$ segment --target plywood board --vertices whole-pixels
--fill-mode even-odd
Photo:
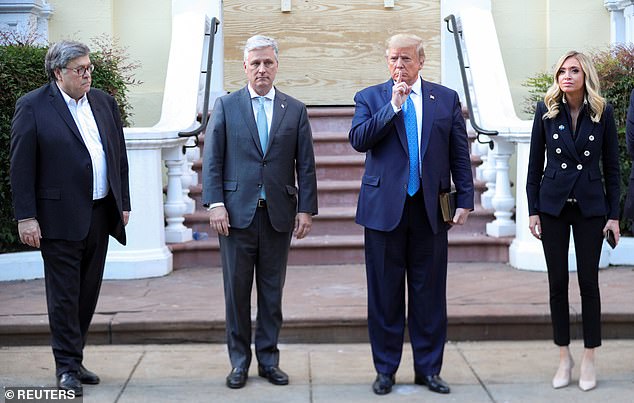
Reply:
[[[225,90],[232,92],[247,84],[243,68],[243,47],[246,39],[255,34],[261,34],[273,37],[279,42],[280,64],[275,86],[309,105],[353,105],[354,94],[362,88],[385,81],[389,78],[385,57],[385,40],[393,34],[407,32],[419,35],[425,42],[426,60],[422,73],[425,79],[438,82],[440,78],[440,33],[441,25],[439,0],[396,0],[394,8],[384,8],[382,0],[291,0],[291,13],[281,13],[280,0],[225,0],[223,4],[223,15]]]

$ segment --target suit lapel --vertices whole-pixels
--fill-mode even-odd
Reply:
[[[395,120],[395,125],[398,137],[403,148],[406,154],[408,154],[408,149],[407,138],[404,120],[403,113],[401,113]],[[383,98],[383,104],[390,104],[392,95],[393,80],[389,79],[384,85],[382,94]]]
[[[555,117],[553,121],[554,125],[553,130],[554,128],[554,133],[546,133],[550,136],[558,135],[568,150],[570,155],[574,157],[579,162],[579,158],[575,146],[573,139],[572,129],[569,125],[565,115],[565,112],[561,109],[565,106],[560,105],[560,113]]]
[[[422,111],[423,109],[422,118],[421,143],[420,154],[420,159],[422,162],[429,144],[436,107],[436,102],[434,94],[429,85],[426,85],[425,81],[421,79],[422,93]]]
[[[239,106],[240,113],[244,121],[259,152],[263,155],[263,151],[260,142],[257,126],[254,115],[253,110],[251,97],[247,86],[241,89],[242,93],[239,98]]]
[[[103,117],[104,112],[97,101],[94,98],[94,97],[89,90],[87,95],[88,99],[97,127],[102,144],[103,149],[107,158],[107,154],[108,146],[107,148],[108,138]]]
[[[56,111],[71,130],[71,131],[82,144],[84,144],[83,138],[82,138],[78,128],[62,95],[54,82],[49,84],[49,99],[52,105]]]
[[[267,153],[270,149],[270,145],[272,144],[274,136],[275,136],[279,128],[287,109],[287,102],[285,94],[276,89],[272,115],[272,120],[271,127],[269,131],[269,137],[267,147]]]
[[[589,114],[589,110],[586,110],[583,119],[581,120],[577,138],[575,140],[575,146],[577,154],[580,156],[586,145],[596,126],[592,121]]]

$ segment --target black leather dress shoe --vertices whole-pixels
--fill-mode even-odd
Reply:
[[[446,394],[450,393],[450,389],[448,385],[445,381],[441,379],[439,375],[418,375],[418,373],[415,377],[415,383],[419,385],[424,385],[428,387],[432,391],[438,393]]]
[[[390,375],[386,374],[378,373],[376,378],[372,386],[374,393],[378,395],[384,395],[390,393],[392,390],[392,386],[394,385],[395,381],[394,375]]]
[[[275,385],[286,385],[289,383],[289,379],[288,375],[277,366],[269,366],[267,367],[259,365],[258,368],[258,373],[260,377],[267,378],[269,382]]]
[[[87,369],[82,365],[81,365],[79,370],[78,377],[78,378],[82,384],[86,384],[95,385],[100,383],[100,379],[96,374],[91,371]]]
[[[226,379],[226,383],[229,388],[236,389],[244,387],[246,383],[248,376],[248,370],[245,368],[237,368],[237,367],[232,369],[232,370]]]
[[[83,388],[81,383],[76,372],[66,372],[62,374],[57,378],[57,385],[58,389],[68,391],[73,391],[76,396],[82,396],[83,392]]]

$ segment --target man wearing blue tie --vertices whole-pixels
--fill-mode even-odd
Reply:
[[[310,231],[313,215],[317,214],[317,197],[315,165],[311,130],[305,105],[275,88],[273,84],[278,68],[278,44],[273,38],[257,35],[247,39],[244,51],[244,69],[248,82],[244,88],[218,99],[215,104],[211,122],[206,134],[203,163],[203,200],[210,212],[210,226],[218,233],[222,259],[226,312],[227,343],[232,369],[226,380],[227,387],[235,389],[246,385],[251,358],[251,292],[255,274],[257,293],[257,321],[255,335],[255,349],[259,375],[275,385],[285,385],[289,383],[288,375],[279,368],[278,336],[282,323],[282,295],[291,236],[301,239]]]
[[[365,171],[362,180],[355,222],[365,227],[365,250],[368,291],[368,324],[374,364],[377,374],[372,390],[381,396],[391,391],[400,362],[406,321],[405,306],[405,283],[407,287],[408,302],[407,324],[414,357],[415,383],[424,385],[436,393],[450,393],[450,388],[440,377],[447,325],[446,301],[447,231],[454,224],[463,225],[474,205],[473,183],[466,130],[457,93],[443,86],[422,80],[419,74],[425,59],[422,40],[415,35],[399,34],[387,40],[386,58],[391,77],[387,82],[366,88],[355,95],[355,111],[349,136],[350,143],[357,151],[366,153]],[[450,190],[452,179],[457,193],[457,207],[451,223],[444,223],[439,205],[439,194]]]

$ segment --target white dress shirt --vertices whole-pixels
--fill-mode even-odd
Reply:
[[[106,158],[96,122],[86,94],[78,102],[63,91],[58,85],[61,93],[75,122],[91,158],[93,178],[93,200],[101,199],[107,196],[109,189],[107,175],[107,167]]]

